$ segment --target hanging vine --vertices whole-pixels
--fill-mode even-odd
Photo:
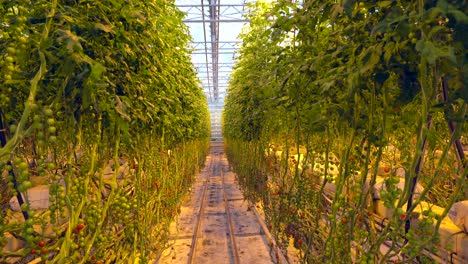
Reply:
[[[440,256],[440,247],[454,251],[452,241],[439,235],[439,228],[448,221],[447,213],[455,202],[466,200],[466,161],[460,154],[466,141],[467,101],[466,94],[466,39],[461,36],[467,25],[466,4],[459,1],[311,1],[260,1],[250,6],[250,27],[241,34],[243,42],[238,61],[230,82],[224,115],[224,134],[227,139],[227,153],[245,191],[253,201],[260,202],[273,231],[286,250],[292,237],[300,259],[308,263],[384,263],[388,261],[431,261],[430,253]],[[448,81],[451,85],[445,85],[449,100],[442,99],[443,83]]]
[[[164,248],[167,241],[169,224],[175,215],[181,198],[189,188],[207,153],[209,134],[209,117],[206,100],[196,78],[188,49],[189,34],[182,22],[183,15],[171,1],[36,1],[32,6],[27,0],[0,1],[0,113],[2,140],[0,151],[0,169],[2,180],[9,186],[2,193],[2,210],[0,216],[0,260],[18,263],[28,262],[38,257],[53,263],[105,263],[127,261],[148,261],[155,258]]]

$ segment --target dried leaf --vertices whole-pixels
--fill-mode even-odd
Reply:
[[[96,23],[95,25],[95,29],[98,29],[108,33],[114,33],[113,29],[112,31],[112,26],[108,25],[105,25],[101,23]]]

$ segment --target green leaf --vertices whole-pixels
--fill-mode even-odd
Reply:
[[[440,26],[436,26],[432,28],[431,29],[428,35],[428,39],[432,39],[437,33],[441,31],[444,31],[448,28]]]
[[[456,63],[456,59],[454,49],[453,47],[436,47],[434,43],[430,41],[419,40],[416,45],[416,50],[421,53],[421,56],[425,57],[428,63],[431,64],[435,64],[436,60],[439,58],[446,58],[450,60],[451,62]]]
[[[426,21],[430,22],[434,21],[437,17],[444,14],[444,12],[441,8],[437,7],[434,7],[426,11],[425,16]]]
[[[386,44],[384,50],[384,62],[388,64],[390,60],[394,55],[396,50],[396,46],[394,42],[390,42]]]
[[[453,15],[457,22],[460,23],[468,23],[468,16],[463,12],[459,10],[455,9],[450,9],[447,13]]]
[[[371,46],[366,49],[363,53],[362,60],[361,58],[362,65],[360,69],[360,73],[364,73],[371,70],[371,69],[375,68],[375,65],[380,61],[380,57],[382,53],[382,44],[378,44],[377,46]]]
[[[307,109],[307,115],[306,113],[307,119],[307,123],[312,124],[318,123],[322,120],[321,109],[319,102],[314,104],[310,105],[309,109]]]
[[[99,62],[93,61],[91,64],[91,71],[90,76],[92,79],[97,80],[101,79],[101,77],[104,71],[105,71],[105,67],[101,64]]]
[[[387,8],[391,6],[392,2],[393,1],[379,1],[377,4],[379,10],[382,10]]]
[[[350,16],[352,15],[353,7],[355,0],[343,0],[342,4],[343,6],[344,11],[346,15]]]

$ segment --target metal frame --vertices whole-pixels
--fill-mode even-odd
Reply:
[[[177,0],[179,9],[187,14],[184,21],[189,27],[194,38],[199,38],[203,35],[203,40],[197,39],[191,43],[191,55],[193,59],[195,69],[200,80],[200,84],[208,100],[208,105],[211,115],[211,130],[213,139],[221,139],[221,114],[224,107],[224,99],[230,78],[230,74],[234,65],[234,60],[237,51],[241,45],[241,41],[232,39],[232,34],[224,35],[225,38],[220,38],[220,27],[224,30],[231,28],[235,28],[239,29],[244,24],[249,22],[242,16],[246,9],[246,0]],[[225,4],[227,3],[239,3],[237,4]]]
[[[241,43],[239,40],[225,41],[220,41],[220,26],[225,23],[247,23],[248,21],[243,16],[246,5],[245,0],[239,0],[240,3],[232,4],[221,3],[221,1],[230,2],[226,0],[200,0],[199,4],[189,3],[191,4],[181,3],[177,7],[187,14],[184,23],[201,23],[203,30],[203,41],[195,41],[191,43],[192,49],[192,56],[203,56],[204,63],[196,62],[194,65],[201,81],[203,90],[208,91],[208,96],[209,102],[214,102],[218,101],[220,93],[220,88],[224,90],[227,86],[229,75],[235,63],[231,62],[221,61],[220,54],[223,58],[230,57],[232,60]],[[233,56],[226,56],[231,54]],[[220,73],[226,73],[221,75]]]

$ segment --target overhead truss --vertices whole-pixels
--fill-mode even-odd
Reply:
[[[202,25],[203,29],[203,41],[196,41],[192,43],[193,55],[204,56],[204,63],[198,62],[195,65],[204,89],[207,93],[210,100],[218,101],[221,87],[223,91],[227,86],[228,76],[232,69],[233,64],[232,59],[241,42],[237,40],[220,41],[220,29],[221,25],[229,23],[244,23],[248,22],[243,16],[246,6],[245,0],[240,0],[238,4],[226,4],[229,2],[236,2],[231,0],[200,0],[200,4],[179,4],[178,6],[182,11],[187,13],[184,22],[189,24],[198,23]],[[221,59],[226,57],[230,57],[232,61],[226,62]]]

